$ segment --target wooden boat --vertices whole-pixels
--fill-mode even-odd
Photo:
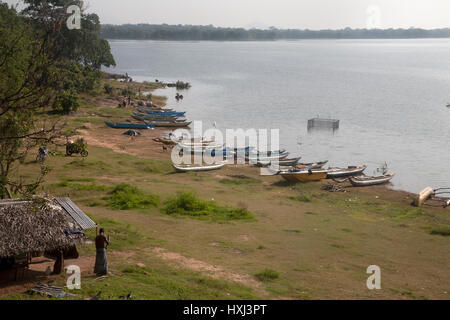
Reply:
[[[302,169],[308,169],[306,168],[315,169],[319,169],[323,168],[324,165],[328,163],[328,160],[324,161],[323,161],[311,163],[298,163],[296,166],[297,168]]]
[[[301,158],[302,157],[296,157],[298,158],[294,158],[281,160],[278,161],[278,166],[288,167],[292,167],[296,165],[297,165]],[[273,161],[258,161],[258,163],[256,165],[260,167],[266,167],[271,165]]]
[[[151,120],[176,120],[180,118],[179,116],[172,116],[156,115],[152,115],[139,113],[133,112],[133,115],[136,117],[143,118]]]
[[[348,166],[350,167],[344,169],[342,168],[331,168],[327,169],[328,172],[327,179],[339,178],[353,176],[361,174],[367,167],[366,165],[358,167],[359,166]]]
[[[284,149],[280,149],[282,150],[268,151],[264,152],[256,151],[252,153],[252,155],[256,155],[264,157],[264,156],[271,157],[269,156],[280,154],[284,154],[288,152]]]
[[[254,164],[259,162],[263,162],[267,161],[270,162],[278,159],[278,161],[285,159],[289,156],[289,153],[285,153],[287,154],[281,154],[273,155],[269,157],[261,157],[263,156],[257,157],[253,156],[246,157],[246,161],[248,161]]]
[[[181,165],[172,164],[177,171],[180,172],[196,172],[209,171],[221,169],[226,164],[222,162],[220,163],[208,165],[204,164],[200,165],[192,164],[179,164]]]
[[[229,148],[227,147],[226,149],[231,151],[235,153],[245,154],[249,154],[256,148],[248,146],[244,148]]]
[[[186,139],[179,142],[179,147],[186,151],[191,150],[197,150],[216,149],[220,149],[222,148],[222,144],[212,141],[200,140],[196,139],[192,140],[186,140]]]
[[[232,157],[236,154],[232,151],[224,148],[220,148],[214,149],[206,148],[201,152],[204,154],[208,156],[212,156],[213,157],[217,155],[218,156],[228,157]]]
[[[150,125],[154,125],[156,127],[187,127],[193,122],[188,122],[184,120],[172,121],[156,121],[140,120],[142,121],[146,124]]]
[[[325,179],[326,179],[328,172],[325,170],[313,170],[309,169],[311,170],[287,171],[282,171],[278,173],[286,180],[290,182],[302,182],[319,181]]]
[[[183,127],[187,127],[193,122],[188,122],[185,121],[181,122],[147,122],[145,123],[152,124],[156,127],[178,127],[176,128]]]
[[[279,150],[275,151],[261,152],[258,151],[250,153],[246,156],[245,160],[255,164],[259,162],[269,162],[273,161],[278,160],[278,161],[286,159],[289,155],[289,153],[284,150]]]
[[[159,122],[167,123],[171,122],[175,123],[176,122],[183,122],[187,121],[185,119],[181,120],[177,120],[176,118],[163,118],[159,119],[155,118],[147,118],[139,116],[133,115],[133,118],[139,121],[146,122],[158,123]]]
[[[382,175],[384,176],[372,177],[363,176],[357,177],[350,177],[349,180],[352,185],[356,187],[369,186],[384,184],[390,182],[395,175],[393,172],[392,174]]]
[[[143,109],[144,113],[152,115],[158,115],[175,116],[184,116],[186,112],[158,112],[152,111],[145,109]],[[140,110],[139,110],[139,111],[143,112]]]
[[[105,122],[106,125],[112,128],[117,129],[150,129],[154,127],[156,126],[153,124],[141,124],[123,123],[117,123]]]

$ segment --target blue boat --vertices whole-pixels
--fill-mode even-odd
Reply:
[[[109,127],[116,129],[150,129],[156,126],[154,125],[156,124],[141,124],[123,123],[117,123],[105,122],[105,124]]]
[[[141,113],[133,112],[133,115],[137,117],[149,119],[148,120],[162,120],[164,121],[175,120],[180,117],[178,116],[177,116],[169,115],[170,116],[159,115],[143,114]]]
[[[152,115],[169,116],[184,116],[186,112],[157,112],[144,109],[145,110],[139,110],[140,112],[144,111],[144,113]]]

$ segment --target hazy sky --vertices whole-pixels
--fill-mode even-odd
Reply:
[[[369,22],[383,28],[403,28],[416,27],[429,29],[433,28],[450,27],[450,0],[85,0],[89,10],[95,12],[100,16],[102,23],[121,24],[127,23],[178,24],[193,24],[238,27],[268,27],[308,29],[366,28]]]

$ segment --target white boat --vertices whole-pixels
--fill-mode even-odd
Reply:
[[[392,174],[387,174],[382,176],[374,177],[369,177],[365,176],[361,177],[350,177],[349,179],[352,185],[356,187],[369,186],[384,184],[385,184],[391,181],[395,175],[394,173],[390,173]]]
[[[210,164],[204,164],[200,165],[196,164],[180,164],[178,165],[173,163],[174,168],[179,172],[196,172],[209,171],[221,169],[226,164],[223,162],[215,164],[208,165]]]

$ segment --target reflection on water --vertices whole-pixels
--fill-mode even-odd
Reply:
[[[167,95],[170,107],[187,112],[188,120],[203,120],[205,130],[216,122],[219,129],[233,128],[280,128],[281,147],[289,150],[292,156],[302,156],[302,160],[309,162],[328,159],[331,166],[369,164],[368,174],[385,161],[396,174],[393,183],[395,188],[418,191],[426,186],[439,187],[450,185],[450,169],[446,164],[450,156],[450,108],[445,107],[450,98],[450,43],[446,40],[316,40],[310,41],[242,42],[168,42],[146,41],[112,41],[111,45],[118,65],[113,71],[119,73],[128,72],[135,80],[189,81],[193,87],[182,91],[184,101],[175,101],[176,89],[158,90],[155,94]],[[308,131],[307,121],[319,115],[341,120],[340,129],[330,132],[319,130]],[[301,136],[301,146],[297,141]]]

